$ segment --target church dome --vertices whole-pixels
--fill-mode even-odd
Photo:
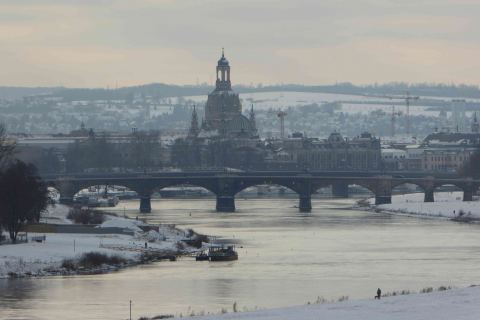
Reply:
[[[218,66],[229,66],[229,63],[227,59],[225,58],[223,48],[222,50],[222,55],[220,59],[218,61]]]
[[[344,140],[341,134],[337,132],[332,132],[334,133],[331,133],[328,139],[328,142],[333,143],[339,143],[344,142]]]
[[[228,60],[223,56],[222,55],[221,59],[218,60],[218,66],[228,66],[229,64]]]
[[[229,134],[239,134],[243,133],[247,134],[251,134],[253,129],[249,119],[243,115],[242,116],[241,114],[234,117],[229,121],[227,122],[226,127],[226,133]]]

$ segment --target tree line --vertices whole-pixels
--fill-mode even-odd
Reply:
[[[43,211],[47,208],[48,202],[48,188],[38,175],[37,169],[34,165],[23,162],[15,158],[15,144],[8,140],[4,126],[0,124],[0,236],[3,229],[7,231],[12,242],[16,242],[18,233],[27,222],[38,222]]]
[[[114,168],[124,169],[125,168],[141,170],[161,166],[161,146],[158,131],[153,131],[147,132],[143,131],[139,131],[131,134],[127,141],[120,141],[114,142],[114,137],[109,137],[105,134],[91,134],[87,140],[83,141],[77,141],[69,146],[65,154],[66,172],[83,172],[90,169],[108,171]]]

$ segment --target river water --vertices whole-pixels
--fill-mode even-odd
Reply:
[[[429,286],[436,287],[441,285],[466,286],[477,282],[480,276],[480,226],[443,221],[373,213],[346,209],[353,200],[314,199],[312,214],[302,214],[298,212],[296,199],[274,199],[236,200],[237,212],[221,214],[213,211],[215,199],[185,200],[161,200],[152,202],[153,212],[147,216],[151,223],[175,223],[181,227],[187,227],[206,234],[219,236],[218,241],[235,242],[239,253],[239,260],[232,262],[197,262],[190,258],[183,258],[175,262],[163,262],[126,269],[115,273],[99,275],[0,280],[0,319],[128,319],[129,300],[132,300],[132,318],[162,314],[184,314],[207,312],[218,312],[223,308],[231,310],[235,301],[239,310],[297,305],[315,301],[318,296],[331,300],[343,295],[353,298],[372,298],[379,286],[384,292],[403,289],[416,290]],[[120,202],[118,213],[136,216],[138,211],[138,201]]]

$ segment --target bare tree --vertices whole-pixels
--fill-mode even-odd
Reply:
[[[480,178],[480,150],[476,150],[470,157],[468,161],[464,163],[464,165],[460,168],[459,173],[461,175],[467,177],[476,178]]]
[[[0,123],[0,169],[3,168],[8,161],[12,156],[14,152],[15,148],[15,142],[12,140],[8,138],[5,126],[3,126],[5,125]]]
[[[11,241],[15,242],[19,231],[28,222],[39,221],[41,213],[46,209],[48,198],[48,191],[47,187],[38,176],[36,168],[32,165],[17,160],[11,163],[7,169],[0,173],[0,223],[9,233]]]

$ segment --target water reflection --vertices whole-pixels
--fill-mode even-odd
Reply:
[[[221,236],[218,241],[235,242],[240,256],[239,261],[222,263],[196,262],[189,258],[137,267],[106,275],[10,280],[0,280],[0,318],[78,319],[79,315],[89,319],[124,319],[128,314],[128,300],[134,300],[134,317],[171,313],[218,312],[223,308],[231,309],[235,301],[239,308],[272,307],[302,304],[322,296],[329,299],[344,295],[354,298],[371,297],[378,286],[386,291],[405,289],[417,290],[426,286],[454,285],[463,286],[474,283],[480,275],[479,262],[480,237],[479,226],[432,220],[393,216],[345,209],[350,203],[340,200],[313,200],[314,210],[309,214],[298,213],[295,199],[237,200],[237,213],[221,214],[212,211],[212,199],[202,200],[165,200],[152,202],[153,212],[143,216],[156,223],[173,223],[208,234]],[[119,205],[119,215],[124,212],[133,217],[138,215],[138,202],[132,201]]]
[[[35,289],[35,283],[24,279],[0,279],[0,310],[4,308],[20,309],[25,307],[24,304],[27,303],[28,299],[31,299],[34,293]]]

